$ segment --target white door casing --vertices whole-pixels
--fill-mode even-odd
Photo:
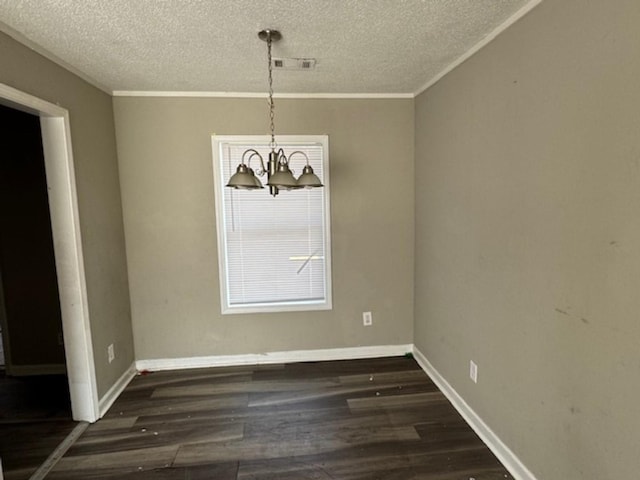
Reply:
[[[40,117],[55,259],[62,317],[64,344],[73,418],[79,421],[95,422],[99,417],[99,403],[92,343],[80,229],[68,110],[0,83],[0,104],[36,115]]]

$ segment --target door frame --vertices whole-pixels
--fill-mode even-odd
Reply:
[[[89,316],[89,309],[85,275],[73,157],[72,151],[69,112],[64,108],[0,83],[0,104],[39,116],[41,127],[56,268],[59,291],[64,343],[73,420],[93,422],[99,419],[99,402]]]

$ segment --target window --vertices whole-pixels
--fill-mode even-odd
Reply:
[[[308,157],[311,165],[324,184],[324,188],[304,189],[292,191],[281,190],[276,197],[270,196],[268,188],[253,190],[236,190],[225,186],[241,160],[243,152],[252,147],[268,160],[270,136],[212,136],[222,314],[331,309],[331,283],[328,136],[278,136],[278,148],[283,148],[287,155],[296,150],[302,150]],[[305,163],[303,155],[295,155],[290,160],[290,167],[298,177]],[[249,165],[256,171],[261,167],[255,156]],[[266,175],[259,179],[266,185]]]

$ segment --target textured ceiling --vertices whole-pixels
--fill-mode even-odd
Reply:
[[[1,29],[50,54],[109,91],[265,92],[266,86],[266,44],[257,38],[257,31],[266,28],[279,29],[284,37],[273,46],[274,57],[312,57],[318,60],[314,71],[278,71],[274,73],[275,92],[292,93],[414,93],[453,64],[516,13],[538,1],[527,0],[0,0]]]

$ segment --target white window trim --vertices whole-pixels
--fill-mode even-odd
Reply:
[[[306,145],[312,143],[321,144],[323,152],[323,176],[322,180],[324,187],[325,257],[325,273],[326,299],[320,302],[316,301],[270,304],[253,304],[249,306],[230,306],[228,300],[228,265],[225,248],[226,242],[226,235],[223,202],[223,186],[227,181],[220,156],[220,144],[269,144],[271,137],[267,135],[212,135],[213,168],[218,256],[218,265],[220,289],[221,314],[271,313],[299,311],[316,311],[332,309],[331,230],[329,171],[329,147],[327,135],[277,135],[276,140],[288,145],[297,144]],[[302,165],[296,168],[301,159],[297,156],[291,167],[301,170]],[[295,195],[296,191],[280,193],[287,195]],[[265,188],[264,193],[265,197],[271,198]],[[266,177],[261,177],[261,182],[266,183]]]

